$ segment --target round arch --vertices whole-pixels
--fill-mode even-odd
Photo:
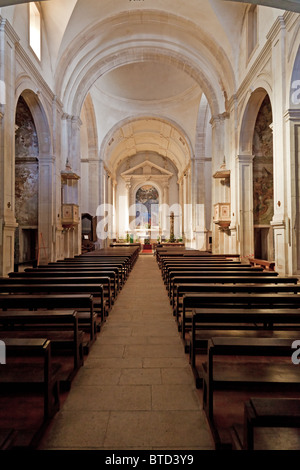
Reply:
[[[252,155],[253,136],[257,115],[261,105],[267,94],[268,95],[272,105],[271,92],[271,88],[264,83],[261,86],[253,87],[253,91],[249,92],[245,98],[244,102],[245,104],[241,112],[241,121],[239,135],[239,154]]]
[[[41,100],[43,94],[32,90],[35,88],[27,76],[21,76],[19,79],[16,91],[15,112],[16,113],[18,101],[21,96],[30,110],[36,131],[38,143],[38,160],[39,164],[38,187],[38,206],[37,247],[48,247],[37,251],[37,262],[47,263],[51,260],[55,259],[55,254],[53,246],[53,228],[56,210],[54,210],[54,205],[56,200],[60,200],[60,187],[56,187],[54,179],[55,169],[55,164],[53,156],[53,138],[49,119],[50,111],[47,114],[47,104]]]
[[[52,136],[51,129],[49,123],[49,118],[47,113],[47,109],[46,104],[42,102],[42,98],[43,94],[33,91],[34,87],[27,77],[21,81],[17,87],[16,91],[15,110],[20,96],[22,96],[30,110],[36,127],[38,137],[40,158],[46,157],[52,155],[53,151],[52,140]]]
[[[87,93],[99,77],[115,68],[131,63],[143,61],[157,61],[172,64],[194,78],[207,96],[213,115],[217,115],[225,110],[225,95],[230,96],[235,92],[235,79],[233,69],[229,59],[221,44],[217,43],[214,37],[199,29],[195,23],[172,14],[145,10],[142,17],[136,12],[130,12],[129,15],[119,14],[96,23],[82,33],[78,35],[75,41],[68,45],[60,57],[58,70],[62,71],[56,78],[56,88],[59,96],[64,105],[66,112],[72,115],[79,115],[81,107]],[[130,23],[134,29],[135,33],[128,37],[124,28]],[[158,24],[165,23],[167,29],[162,37]],[[183,30],[189,31],[189,36],[183,41],[179,41]],[[146,31],[153,36],[151,40],[146,38]]]
[[[108,133],[103,140],[100,150],[100,155],[106,165],[110,167],[112,174],[115,174],[117,168],[124,159],[144,149],[145,142],[147,144],[145,139],[143,144],[135,143],[131,140],[131,147],[126,145],[127,137],[124,136],[129,134],[129,140],[134,135],[135,129],[135,125],[139,126],[139,133],[141,124],[145,120],[145,136],[155,136],[158,144],[153,145],[153,139],[148,139],[152,141],[146,150],[152,150],[162,156],[169,158],[176,167],[179,173],[182,173],[189,164],[194,154],[191,142],[184,130],[175,123],[169,119],[163,119],[157,116],[135,116],[134,118],[130,117],[123,120],[116,124]],[[129,131],[123,132],[124,129],[130,129]],[[168,145],[170,141],[173,145]]]

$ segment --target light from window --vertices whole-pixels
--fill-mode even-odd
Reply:
[[[30,47],[31,47],[38,58],[39,59],[41,59],[41,19],[40,12],[38,8],[35,3],[34,4],[33,2],[29,4],[30,12],[30,18],[29,37],[29,41]]]

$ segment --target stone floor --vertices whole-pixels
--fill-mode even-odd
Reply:
[[[154,256],[141,254],[97,339],[72,385],[71,390],[40,445],[40,449],[49,450],[61,449],[87,450],[214,450],[213,443],[202,407],[201,392],[195,388],[193,376],[174,320],[166,291]]]

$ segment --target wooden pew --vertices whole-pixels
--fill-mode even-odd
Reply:
[[[170,273],[179,272],[187,272],[200,273],[204,271],[209,272],[221,273],[222,272],[234,272],[232,273],[241,272],[263,272],[263,268],[259,267],[252,267],[249,265],[244,265],[232,266],[228,265],[212,266],[200,264],[191,264],[187,263],[186,265],[177,265],[167,266],[164,272],[163,279],[166,285],[169,285]]]
[[[286,358],[291,356],[291,345],[293,340],[290,338],[279,339],[269,338],[244,338],[238,337],[234,338],[222,337],[210,339],[208,347],[207,360],[203,365],[203,407],[208,419],[217,449],[221,448],[222,443],[220,437],[218,426],[215,421],[214,396],[214,391],[223,388],[236,390],[238,387],[244,390],[251,391],[252,395],[261,390],[276,392],[293,391],[299,394],[300,388],[300,369],[291,364],[286,361],[273,363],[260,361],[248,363],[245,361],[232,361],[228,362],[229,357],[243,356],[248,357],[254,356],[263,357],[273,357]],[[215,359],[222,356],[226,356],[227,362],[218,360]]]
[[[257,450],[288,450],[288,442],[283,442],[281,449],[278,449],[278,433],[276,432],[278,428],[293,428],[296,431],[295,440],[299,441],[300,415],[300,398],[290,398],[252,397],[244,403],[244,424],[240,426],[233,425],[232,430],[234,434],[234,450],[246,450],[250,451]],[[258,428],[264,428],[264,435],[266,434],[267,443],[265,443],[266,447],[262,447],[262,443],[260,443],[258,439],[254,437],[254,431]],[[287,438],[281,429],[283,439]],[[291,450],[299,450],[299,445],[298,447]],[[265,428],[269,428],[269,432]]]
[[[170,303],[174,310],[177,299],[177,286],[180,285],[204,284],[208,283],[217,284],[271,284],[275,285],[280,284],[294,284],[294,285],[298,283],[298,278],[291,276],[263,276],[263,274],[260,274],[256,276],[251,276],[247,277],[246,275],[228,276],[223,276],[209,277],[198,275],[193,277],[187,276],[173,277],[171,281]]]
[[[222,270],[218,271],[206,271],[208,270],[202,271],[203,270],[195,271],[186,270],[184,271],[174,271],[169,273],[169,281],[167,287],[169,297],[171,298],[171,289],[173,280],[175,277],[188,278],[204,277],[208,278],[227,277],[231,277],[235,276],[240,278],[245,277],[252,278],[250,277],[256,278],[261,276],[266,277],[274,278],[278,276],[278,272],[265,272],[261,270],[259,271],[253,271],[252,269],[247,271],[241,270],[242,271],[237,270],[229,271]]]
[[[96,319],[97,315],[94,311],[94,300],[92,295],[88,294],[54,294],[50,295],[40,294],[16,294],[12,295],[6,294],[0,294],[0,308],[4,311],[20,309],[21,310],[52,310],[64,309],[68,310],[72,309],[76,309],[78,313],[78,321],[81,329],[87,330],[89,334],[89,339],[84,345],[86,352],[96,339],[97,335],[97,324]]]
[[[117,273],[120,279],[120,283],[122,286],[125,282],[129,274],[128,267],[127,267],[121,263],[115,262],[103,262],[99,263],[85,262],[56,262],[56,263],[45,265],[40,265],[36,268],[25,268],[26,273],[32,269],[40,270],[57,269],[65,269],[63,268],[70,269],[68,268],[75,269],[85,269],[83,270],[93,269],[97,270],[112,269]]]
[[[218,293],[218,295],[214,295],[209,293],[201,293],[197,294],[184,294],[183,301],[181,324],[181,331],[182,339],[185,339],[186,328],[188,323],[191,324],[191,316],[188,319],[187,312],[199,308],[203,309],[205,308],[211,312],[217,309],[248,309],[255,308],[253,309],[273,308],[279,309],[283,308],[290,309],[300,308],[300,295],[296,294],[275,294],[263,294],[255,293],[251,294],[245,293],[237,293],[233,296],[227,293]]]
[[[182,304],[180,301],[185,294],[211,293],[213,295],[217,295],[225,293],[229,293],[233,296],[238,293],[247,293],[251,296],[254,294],[268,294],[289,293],[296,294],[300,292],[300,285],[292,284],[263,284],[259,283],[255,284],[219,284],[205,283],[201,284],[177,284],[177,292],[176,303],[174,309],[174,314],[178,323],[180,321],[182,310]]]
[[[99,274],[90,275],[86,273],[59,272],[41,273],[40,272],[30,273],[23,272],[17,273],[10,273],[8,278],[0,278],[0,283],[32,283],[36,284],[43,283],[58,283],[62,282],[68,284],[97,284],[101,285],[105,288],[104,292],[107,291],[107,296],[110,295],[110,305],[112,305],[116,299],[118,290],[116,276],[114,272],[105,273],[105,276],[99,276]]]
[[[68,311],[48,310],[31,311],[25,310],[19,310],[15,311],[0,311],[0,335],[5,335],[6,338],[10,337],[17,338],[30,338],[37,337],[46,338],[51,341],[52,353],[70,351],[73,357],[73,366],[62,373],[62,370],[59,377],[60,384],[63,384],[64,388],[69,389],[72,381],[79,368],[84,365],[84,355],[83,346],[84,340],[82,331],[79,330],[78,321],[78,315],[76,310],[72,310]]]
[[[295,339],[299,338],[300,328],[300,308],[260,308],[255,306],[252,308],[218,308],[210,309],[208,308],[194,309],[192,313],[192,322],[189,347],[191,368],[195,378],[196,387],[199,388],[202,384],[202,369],[198,367],[196,359],[198,351],[206,353],[208,343],[212,337],[221,337],[226,336],[229,338],[241,337],[250,338],[274,338],[278,339],[287,337]]]
[[[56,268],[34,269],[34,268],[25,270],[25,274],[32,275],[41,276],[45,276],[55,275],[63,277],[77,276],[78,277],[88,276],[93,277],[97,276],[102,277],[112,276],[114,274],[116,281],[116,290],[120,291],[122,287],[122,281],[120,273],[118,268],[103,269],[97,268],[83,268],[61,267],[60,269]],[[24,275],[24,273],[9,273],[9,277],[20,277],[20,275]]]
[[[176,261],[164,262],[161,267],[161,271],[162,277],[166,281],[168,273],[172,268],[186,268],[191,267],[193,270],[195,267],[204,268],[221,268],[231,267],[238,268],[243,267],[248,269],[252,268],[250,264],[244,265],[239,262],[225,261],[218,261],[220,262],[211,261],[201,262],[193,259],[188,261]]]
[[[60,366],[53,362],[51,354],[51,342],[45,338],[7,338],[1,335],[1,339],[6,344],[6,364],[0,367],[0,376],[1,392],[4,392],[5,388],[9,388],[14,387],[18,392],[22,392],[22,386],[30,385],[36,387],[42,386],[42,391],[44,403],[43,424],[53,417],[60,407],[60,401],[58,377]],[[39,356],[42,360],[29,360],[34,356]],[[15,355],[18,357],[18,361],[14,360]]]
[[[53,278],[51,282],[42,282],[36,283],[31,279],[30,283],[23,282],[19,281],[18,283],[7,282],[5,283],[0,281],[0,294],[6,293],[11,294],[69,294],[73,293],[78,294],[89,294],[93,296],[94,300],[94,306],[95,312],[97,312],[101,319],[101,323],[105,322],[105,317],[108,312],[108,305],[107,308],[104,299],[104,294],[103,285],[95,284],[69,283],[71,284],[60,283],[54,282]]]
[[[96,265],[107,264],[111,263],[113,265],[117,264],[123,266],[128,273],[132,270],[132,265],[133,267],[132,260],[128,256],[121,257],[113,256],[115,257],[107,256],[100,256],[86,257],[83,256],[75,258],[60,260],[55,261],[57,262],[52,262],[48,263],[48,266],[56,264],[63,264],[67,263],[72,264],[91,264]]]

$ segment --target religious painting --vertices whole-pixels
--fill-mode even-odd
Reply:
[[[271,103],[267,95],[260,108],[256,121],[253,140],[253,152],[254,156],[253,167],[253,177],[254,217],[254,225],[265,226],[270,225],[273,215],[273,136],[271,127],[272,121],[272,116]]]
[[[150,185],[144,185],[138,189],[136,193],[136,228],[146,228],[157,227],[159,224],[159,195],[157,190],[154,186]]]

